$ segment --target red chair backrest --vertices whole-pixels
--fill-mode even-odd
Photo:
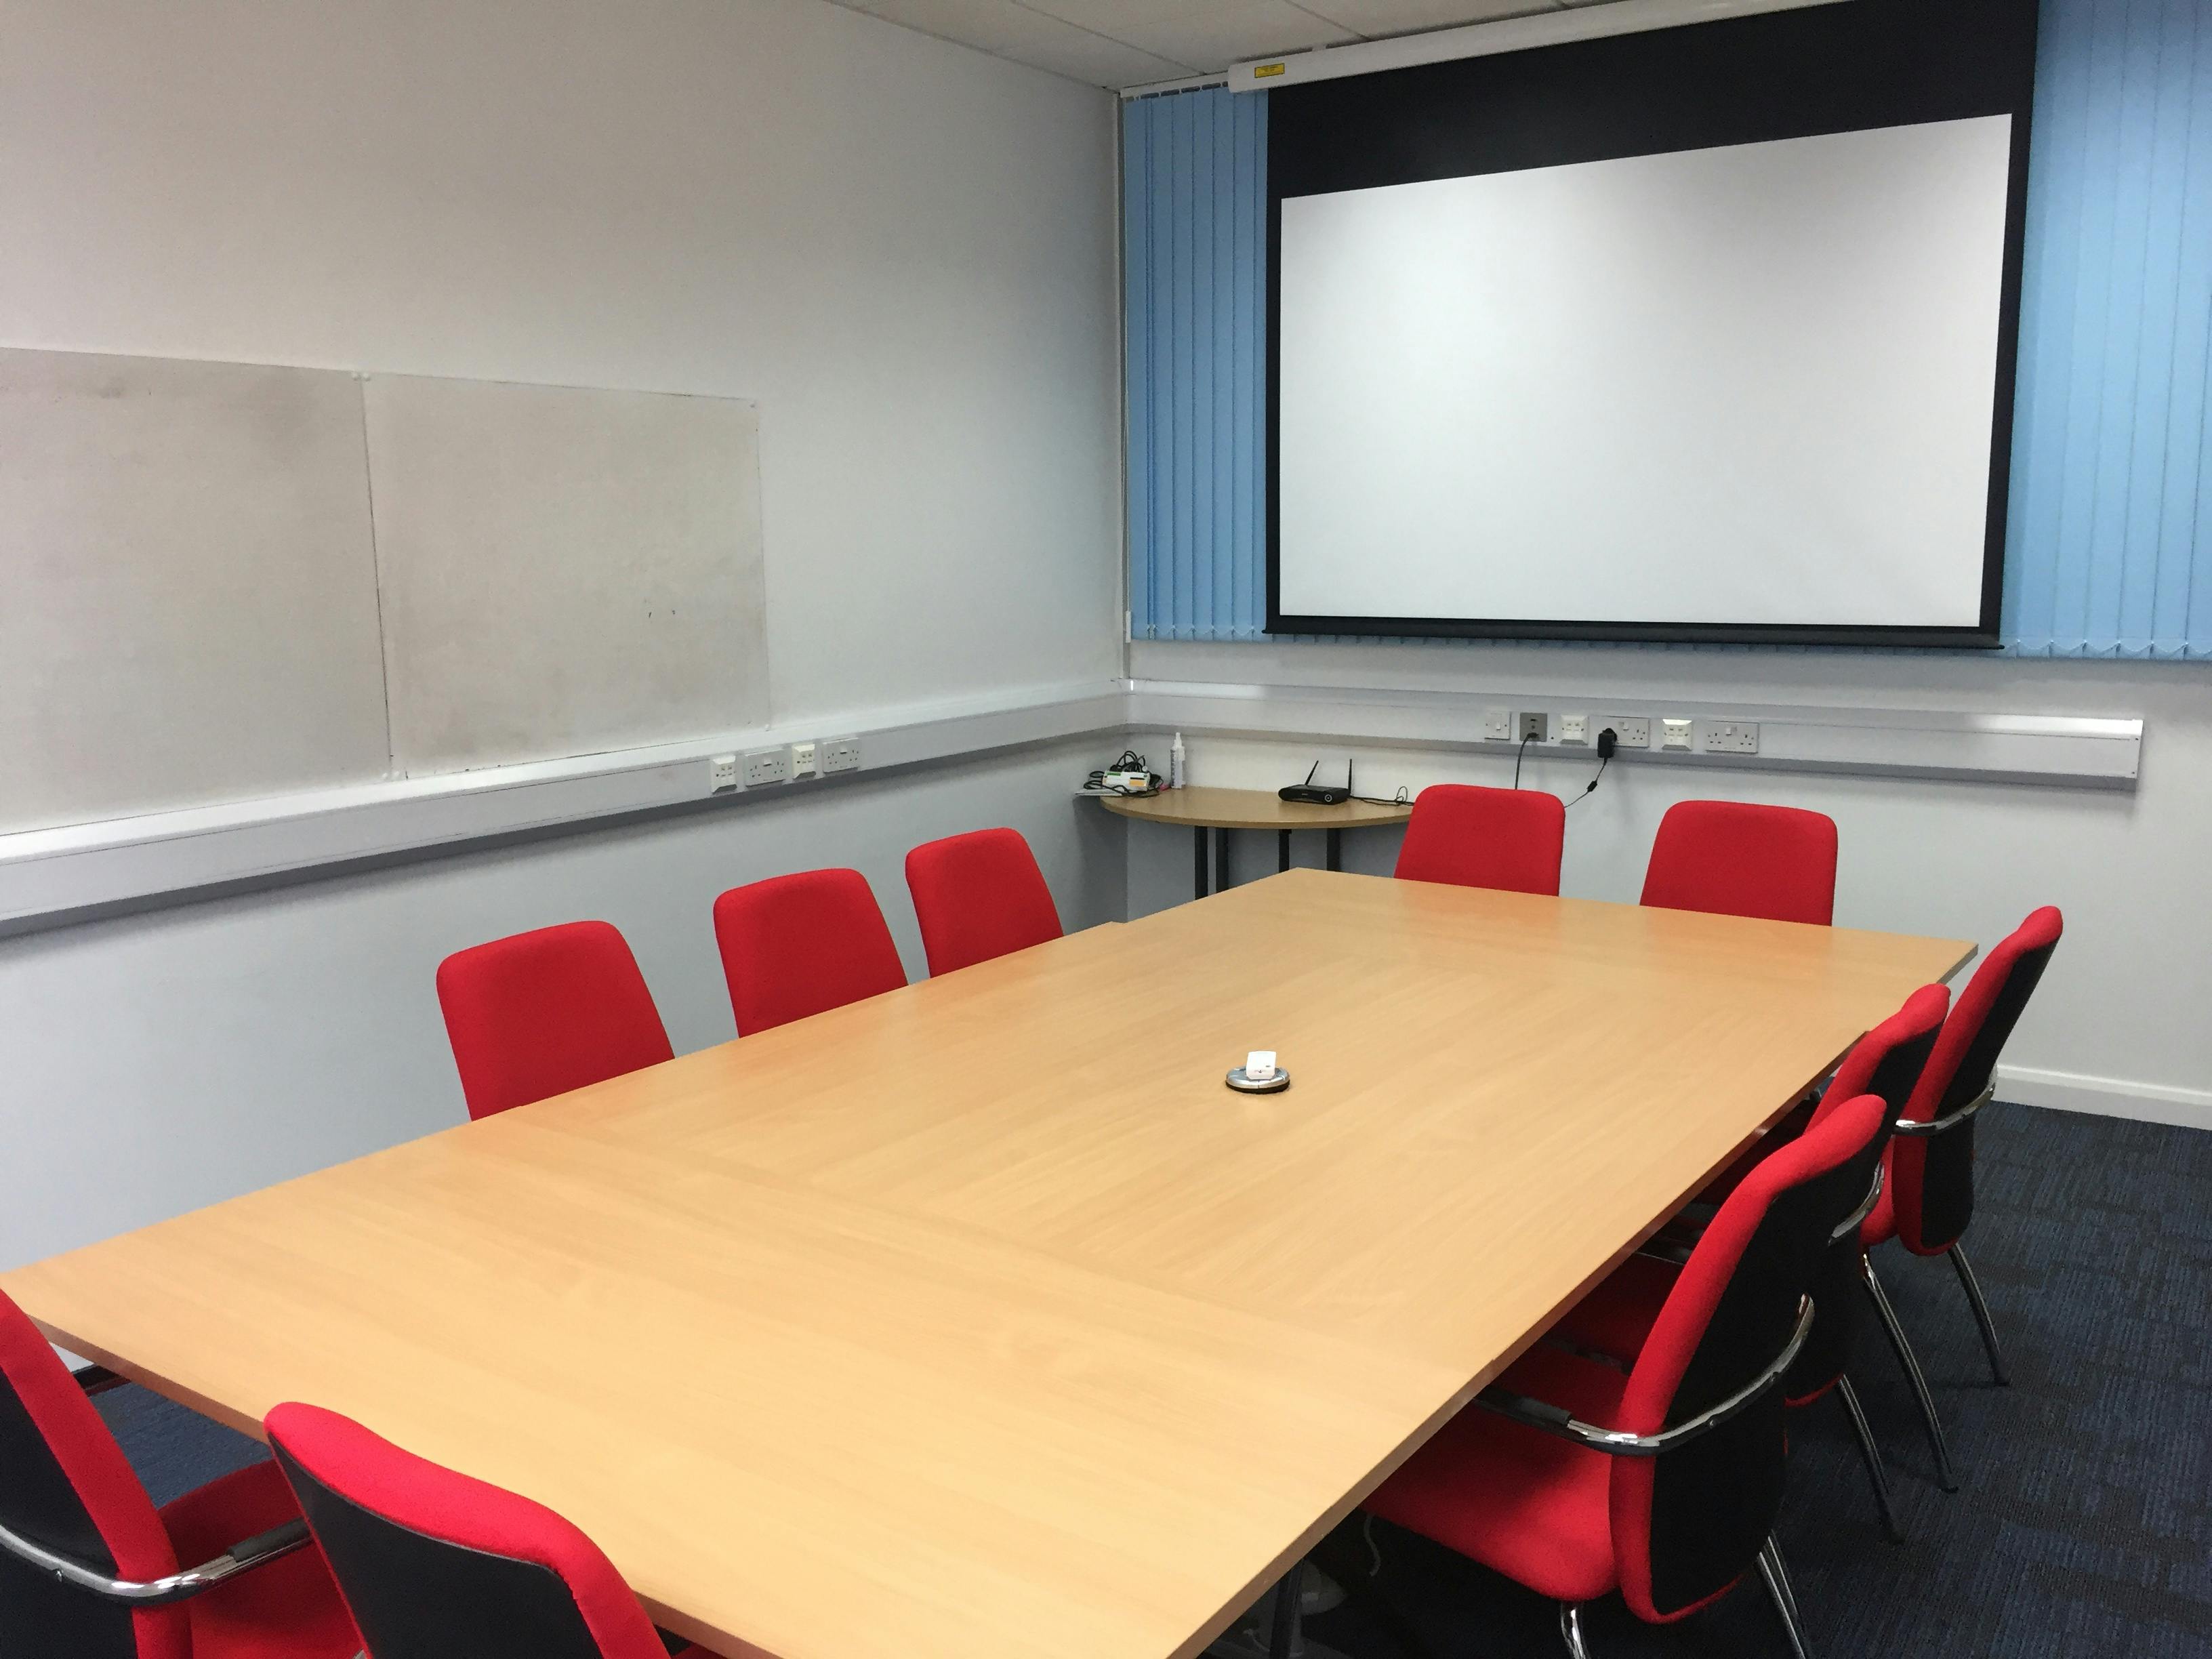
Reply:
[[[1800,809],[1716,801],[1687,801],[1668,808],[1655,839],[1640,902],[1648,906],[1823,925],[1832,924],[1838,853],[1837,827],[1826,815]]]
[[[1910,1121],[1930,1121],[1966,1105],[1990,1086],[1996,1064],[2063,935],[2063,917],[2057,908],[2046,906],[2031,914],[2017,929],[1989,952],[1955,1003],[1902,1116]],[[1908,1249],[1922,1255],[1941,1254],[1962,1237],[1972,1217],[1973,1119],[1932,1139],[1899,1138],[1892,1154],[1893,1205],[1899,1237]]]
[[[1063,931],[1051,894],[1026,841],[1012,829],[997,827],[919,845],[908,854],[904,866],[932,975],[938,975],[1060,937]]]
[[[872,889],[860,872],[841,868],[813,871],[766,879],[723,892],[714,903],[714,922],[738,1030],[747,1036],[902,987],[907,983],[901,958]]]
[[[1549,793],[1439,784],[1424,789],[1415,801],[1394,874],[1399,878],[1553,896],[1559,894],[1565,815],[1565,804]]]
[[[436,973],[438,993],[471,1117],[478,1119],[672,1059],[672,1050],[655,1005],[627,943],[613,925],[596,920],[543,928],[472,947],[447,957]]]
[[[575,1527],[544,1505],[407,1453],[344,1416],[293,1402],[275,1407],[264,1422],[268,1437],[369,1653],[380,1659],[465,1654],[471,1659],[667,1659],[665,1650],[637,1599],[606,1557]]]
[[[1837,1070],[1808,1127],[1817,1127],[1846,1103],[1869,1094],[1882,1100],[1886,1109],[1874,1140],[1875,1167],[1891,1143],[1893,1127],[1923,1073],[1949,1006],[1949,991],[1933,984],[1913,993],[1899,1011],[1860,1039]],[[1846,1372],[1862,1306],[1858,1285],[1862,1250],[1857,1228],[1827,1245],[1812,1290],[1818,1313],[1813,1332],[1787,1377],[1786,1395],[1792,1405],[1808,1404],[1828,1390]]]
[[[0,1293],[0,1524],[25,1537],[118,1577],[150,1580],[174,1573],[179,1567],[166,1527],[101,1417],[54,1351],[15,1304]],[[70,1659],[188,1659],[191,1650],[188,1614],[184,1607],[131,1610],[60,1582],[0,1552],[0,1653],[69,1655]]]
[[[1880,1156],[1876,1139],[1887,1109],[1875,1096],[1839,1103],[1824,1121],[1750,1170],[1705,1230],[1661,1310],[1626,1384],[1617,1427],[1645,1435],[1689,1419],[1735,1395],[1784,1352],[1831,1235],[1863,1200]],[[1735,1419],[1655,1458],[1614,1458],[1609,1498],[1616,1564],[1625,1599],[1639,1617],[1658,1623],[1679,1618],[1726,1592],[1753,1563],[1773,1527],[1782,1495],[1786,1438],[1784,1389],[1774,1386]]]

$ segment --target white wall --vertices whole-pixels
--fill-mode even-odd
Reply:
[[[1119,438],[1111,97],[812,0],[8,0],[0,18],[0,343],[745,396],[760,400],[774,719],[884,708],[1119,672]],[[927,836],[1002,822],[1030,834],[1071,924],[1120,914],[1122,842],[1067,797],[1094,745],[1060,746],[633,825],[0,940],[0,1265],[15,1263],[456,1121],[461,1109],[430,989],[436,959],[457,945],[552,920],[605,915],[629,933],[682,1048],[729,1034],[705,908],[723,886],[779,871],[848,861],[866,870],[903,929],[902,851]]]
[[[988,824],[1012,823],[1031,841],[1069,928],[1119,919],[1125,896],[1120,823],[1071,793],[1100,745],[1078,742],[928,770],[834,781],[772,799],[708,803],[647,824],[610,828],[0,940],[0,1266],[12,1266],[464,1121],[465,1110],[434,992],[435,964],[453,950],[532,927],[590,916],[613,921],[630,940],[679,1053],[730,1039],[735,1033],[709,920],[713,897],[728,886],[793,870],[850,864],[868,876],[914,978],[927,971],[902,873],[904,850],[919,842]]]
[[[1543,699],[1534,706],[1601,712],[1607,700],[1662,698],[2141,717],[2147,722],[2140,786],[2130,791],[1614,763],[1595,795],[1571,811],[1563,883],[1567,894],[1632,902],[1657,819],[1673,800],[1699,796],[1777,801],[1830,812],[1842,832],[1837,918],[1839,924],[1994,941],[2044,902],[2065,909],[2068,934],[2007,1056],[2007,1098],[2212,1126],[2212,953],[2204,950],[2201,922],[2212,903],[2212,665],[2039,661],[1844,653],[1356,646],[1138,645],[1131,669],[1139,678],[1438,689]],[[1356,751],[1361,793],[1382,795],[1441,781],[1507,784],[1512,764],[1486,755],[1376,746]],[[1346,750],[1218,738],[1192,742],[1193,781],[1269,788],[1301,775],[1319,751],[1340,764]],[[1131,827],[1129,914],[1143,915],[1190,894],[1188,837]],[[1589,780],[1595,762],[1531,759],[1522,782],[1571,798]],[[1346,836],[1346,867],[1387,873],[1395,856],[1396,830]],[[1240,879],[1274,867],[1273,837],[1240,837],[1234,854]],[[1319,845],[1297,849],[1300,862],[1318,862]]]
[[[1117,672],[1119,434],[1113,98],[815,0],[7,0],[0,22],[0,343],[750,397],[760,399],[774,709],[778,718]]]

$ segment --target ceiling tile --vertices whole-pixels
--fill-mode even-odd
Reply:
[[[1059,40],[1070,32],[1069,25],[1013,0],[839,0],[842,3],[914,29],[988,52],[1003,53]]]
[[[1186,63],[1204,72],[1217,72],[1240,60],[1358,40],[1358,35],[1287,0],[1246,0],[1245,3],[1184,6],[1174,15],[1150,23],[1130,23],[1113,29],[1114,37],[1133,46]]]
[[[1194,13],[1219,12],[1237,9],[1249,0],[1021,0],[1032,9],[1111,38],[1120,38],[1126,28],[1152,25]]]
[[[1090,84],[1114,89],[1182,78],[1194,72],[1191,64],[1157,55],[1073,27],[1050,40],[1006,50],[1002,56]]]
[[[1326,17],[1365,37],[1377,37],[1446,27],[1559,9],[1564,0],[1297,0],[1306,9]]]

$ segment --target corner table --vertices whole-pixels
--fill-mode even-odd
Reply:
[[[1402,824],[1411,817],[1412,805],[1391,805],[1354,799],[1334,806],[1285,802],[1273,792],[1188,786],[1149,797],[1098,795],[1108,810],[1123,817],[1189,828],[1194,831],[1196,898],[1227,888],[1229,831],[1239,830],[1275,830],[1278,835],[1279,871],[1291,869],[1291,834],[1299,830],[1321,830],[1327,831],[1327,869],[1341,869],[1341,835],[1344,830]],[[1208,884],[1208,830],[1212,831],[1213,857],[1212,881]]]

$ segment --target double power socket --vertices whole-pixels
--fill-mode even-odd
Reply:
[[[743,755],[718,755],[710,758],[710,793],[734,793],[740,786],[750,789],[857,769],[861,765],[861,745],[857,737],[817,741],[807,741],[751,751]]]
[[[1510,710],[1500,708],[1486,711],[1483,735],[1486,741],[1595,747],[1598,733],[1611,728],[1619,750],[1651,750],[1656,725],[1661,751],[1754,755],[1759,752],[1759,727],[1758,723],[1741,720],[1710,720],[1700,723],[1686,718],[1631,717]]]

